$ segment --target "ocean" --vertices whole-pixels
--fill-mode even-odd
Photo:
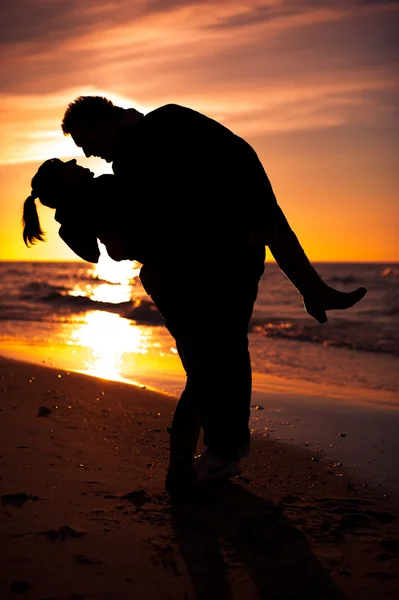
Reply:
[[[163,320],[142,287],[138,276],[140,265],[127,261],[116,263],[103,255],[97,265],[79,262],[0,262],[0,353],[66,369],[77,370],[102,377],[139,383],[173,394],[179,393],[184,387],[184,373],[180,365],[173,339],[163,325]],[[368,288],[368,294],[357,306],[345,311],[329,311],[327,324],[320,325],[304,311],[300,296],[274,262],[266,262],[265,271],[260,283],[249,334],[255,388],[266,374],[284,382],[309,382],[318,386],[333,386],[346,390],[354,388],[367,390],[395,392],[399,391],[399,265],[374,263],[314,263],[315,268],[326,282],[340,290],[350,290],[362,286]],[[203,284],[204,298],[212,298],[212,289],[207,289],[206,277]],[[237,295],[240,295],[240,274],[237,272]]]

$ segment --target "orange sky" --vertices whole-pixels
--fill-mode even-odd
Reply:
[[[398,0],[258,0],[248,1],[142,0],[115,2],[96,0],[13,0],[4,12],[0,26],[1,63],[0,120],[0,260],[76,259],[59,238],[51,209],[41,207],[40,216],[49,241],[28,250],[23,244],[20,224],[22,203],[30,191],[30,180],[40,163],[47,158],[73,156],[99,174],[110,169],[104,162],[88,160],[61,131],[60,124],[66,105],[78,95],[101,93],[123,106],[133,106],[145,112],[169,102],[186,105],[217,119],[250,142],[262,160],[283,210],[311,260],[399,261],[398,158]]]

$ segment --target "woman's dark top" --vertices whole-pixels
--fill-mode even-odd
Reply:
[[[124,196],[119,187],[115,176],[110,174],[100,176],[83,183],[70,195],[65,203],[57,208],[54,218],[61,224],[59,235],[68,246],[80,257],[88,262],[97,263],[100,255],[98,240],[105,244],[108,253],[111,258],[117,261],[128,259],[143,262],[143,244],[144,238],[143,231],[136,230],[133,198]]]

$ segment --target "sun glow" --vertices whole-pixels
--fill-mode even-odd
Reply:
[[[0,164],[7,165],[37,161],[43,161],[54,156],[63,159],[70,157],[77,157],[79,161],[86,165],[97,164],[95,171],[97,175],[103,172],[111,172],[110,166],[99,159],[86,159],[81,149],[76,146],[70,136],[64,136],[61,127],[61,120],[67,105],[80,95],[96,95],[108,97],[116,106],[124,108],[134,107],[145,115],[151,109],[130,97],[116,94],[111,91],[88,85],[81,88],[68,88],[57,94],[32,95],[16,94],[1,94],[2,112],[5,114],[0,114],[0,122],[7,144],[3,144],[0,150]],[[25,110],[29,104],[29,111]]]
[[[68,343],[73,346],[79,346],[87,350],[86,365],[85,372],[103,378],[117,380],[122,380],[123,362],[123,355],[129,352],[129,361],[134,360],[134,356],[147,354],[152,336],[152,329],[139,327],[132,321],[124,318],[119,315],[101,310],[93,310],[85,314],[83,325],[80,317]],[[86,273],[92,278],[91,283],[77,284],[70,294],[76,296],[83,296],[100,303],[111,303],[116,305],[132,301],[132,294],[133,280],[139,273],[140,267],[137,263],[129,261],[116,262],[109,258],[101,244],[101,255],[98,263],[93,270]]]
[[[87,272],[91,275],[93,282],[82,286],[80,283],[75,285],[74,289],[69,292],[69,295],[76,296],[87,297],[94,301],[106,303],[119,304],[131,301],[133,282],[134,278],[138,276],[140,269],[138,263],[127,261],[116,262],[109,258],[104,249],[101,243],[102,251],[99,262],[92,271]],[[98,279],[104,281],[104,283],[97,283]]]
[[[101,254],[98,264],[94,267],[93,276],[95,278],[101,279],[114,284],[118,283],[122,285],[126,285],[134,278],[138,276],[140,269],[140,265],[134,261],[122,261],[118,262],[114,261],[106,254],[106,250],[103,244],[99,243]]]
[[[90,311],[84,317],[85,323],[78,325],[71,337],[68,345],[76,345],[87,348],[88,353],[84,372],[102,378],[116,380],[124,380],[122,375],[123,367],[123,357],[125,353],[129,353],[129,361],[134,360],[134,354],[143,355],[147,353],[150,346],[151,330],[147,328],[142,328],[116,314],[100,311]]]

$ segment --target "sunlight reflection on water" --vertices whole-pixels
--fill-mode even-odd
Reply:
[[[80,316],[79,323],[73,331],[68,345],[77,345],[88,348],[90,350],[84,370],[93,375],[108,379],[121,379],[122,358],[125,353],[146,354],[151,344],[151,329],[138,326],[132,322],[121,317],[117,314],[100,311],[89,311],[84,317],[84,324]]]
[[[82,325],[82,315],[74,327],[68,344],[87,348],[89,352],[83,369],[90,374],[109,379],[121,379],[122,357],[127,352],[134,355],[147,353],[150,344],[151,332],[149,328],[138,327],[135,323],[116,314],[99,310],[95,310],[85,313]],[[114,262],[103,252],[98,263],[92,272],[93,282],[83,286],[77,285],[70,295],[86,296],[99,303],[104,302],[117,304],[131,301],[132,297],[133,279],[139,274],[139,264],[129,261]]]
[[[105,247],[103,244],[99,243],[100,248],[102,252],[98,263],[93,270],[93,278],[97,277],[101,279],[115,284],[126,285],[130,283],[132,279],[138,275],[140,270],[140,264],[134,261],[121,261],[117,262],[112,260],[105,252]]]
[[[64,330],[68,347],[72,350],[79,371],[102,378],[123,381],[127,380],[131,383],[145,375],[150,375],[166,368],[173,374],[177,372],[180,379],[181,366],[172,340],[165,330],[160,331],[160,327],[141,326],[129,319],[123,318],[120,314],[101,310],[90,310],[69,320],[68,325]],[[139,298],[133,299],[134,278],[139,274],[140,264],[128,261],[114,262],[106,254],[102,254],[99,262],[89,274],[92,278],[91,283],[80,282],[71,290],[70,295],[87,297],[101,305],[101,303],[111,303],[116,305],[128,302],[141,303]]]
[[[109,258],[107,254],[102,252],[98,263],[93,270],[87,272],[91,274],[93,281],[87,284],[77,283],[69,293],[72,296],[76,296],[87,297],[94,301],[117,304],[131,301],[132,290],[134,277],[139,276],[140,266],[137,262],[125,261],[116,262]],[[101,248],[104,245],[100,244]]]
[[[86,301],[76,302],[71,297],[61,304],[60,309],[53,307],[53,313],[38,321],[28,321],[28,328],[25,321],[13,320],[7,322],[7,327],[0,331],[1,354],[15,359],[79,372],[104,379],[127,382],[175,395],[180,394],[185,382],[185,374],[178,356],[174,340],[164,326],[141,324],[133,320],[134,311],[142,301],[148,301],[148,297],[137,279],[141,267],[139,263],[128,261],[114,262],[103,252],[97,265],[78,269],[78,275],[65,281],[54,295],[57,299],[69,296],[80,297]]]

